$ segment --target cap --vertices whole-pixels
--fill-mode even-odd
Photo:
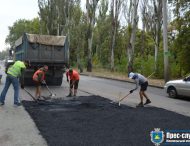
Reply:
[[[131,72],[129,74],[129,78],[132,79],[134,77],[135,73]]]
[[[71,69],[70,67],[69,72],[72,73],[73,71],[72,67]]]
[[[43,66],[44,71],[48,71],[48,66],[46,65]]]
[[[30,67],[31,66],[30,61],[31,60],[24,60],[24,64]]]

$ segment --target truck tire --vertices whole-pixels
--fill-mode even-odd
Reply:
[[[62,84],[62,77],[57,77],[59,78],[55,78],[53,82],[54,85],[57,86],[61,86]]]
[[[32,77],[34,73],[34,70],[32,69],[28,69],[25,71],[24,80],[24,84],[28,86],[34,86],[34,83]],[[22,77],[21,76],[21,78],[22,78]]]
[[[24,84],[28,86],[34,86],[33,80],[29,78],[25,78],[24,80]]]
[[[62,84],[62,77],[49,77],[46,81],[48,85],[53,86],[61,86]]]

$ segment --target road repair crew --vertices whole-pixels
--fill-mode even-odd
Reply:
[[[33,80],[35,84],[36,88],[35,95],[35,97],[38,101],[41,97],[41,84],[46,84],[45,77],[45,75],[48,70],[48,66],[46,65],[44,65],[44,66],[37,70],[33,75]]]
[[[79,74],[75,69],[74,71],[71,67],[66,73],[67,81],[68,83],[70,79],[70,92],[68,96],[68,97],[73,96],[73,87],[74,89],[74,96],[76,96],[79,82],[80,76],[79,78]]]
[[[6,71],[7,74],[6,79],[5,85],[1,93],[0,100],[0,105],[4,105],[5,98],[8,90],[10,86],[10,84],[12,84],[14,89],[14,104],[15,106],[19,106],[21,105],[19,97],[19,76],[21,80],[20,79],[21,85],[22,90],[24,87],[24,78],[23,73],[24,75],[24,71],[29,65],[29,61],[23,61],[25,62],[20,61],[16,61],[13,65],[9,67]]]
[[[134,80],[136,84],[136,87],[134,89],[130,90],[130,93],[133,93],[134,90],[138,89],[139,85],[141,86],[139,94],[140,96],[140,103],[136,106],[138,107],[142,107],[147,104],[151,103],[150,99],[148,97],[145,93],[145,90],[146,92],[148,86],[148,82],[147,78],[142,75],[138,73],[136,73],[130,72],[129,74],[129,78]],[[144,105],[143,103],[143,97],[147,98],[146,99],[146,101]]]

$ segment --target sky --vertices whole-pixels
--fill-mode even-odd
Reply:
[[[1,19],[0,26],[0,51],[4,50],[9,47],[9,46],[5,44],[5,40],[7,36],[9,33],[8,27],[11,26],[13,26],[14,22],[15,22],[20,19],[32,20],[34,18],[38,16],[38,10],[39,12],[38,5],[38,1],[36,0],[0,0],[0,21]]]

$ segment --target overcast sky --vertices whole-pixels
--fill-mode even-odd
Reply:
[[[5,41],[6,37],[9,33],[8,28],[8,26],[12,26],[15,21],[20,19],[24,19],[31,20],[36,17],[38,16],[38,10],[39,12],[37,0],[0,0],[0,36],[0,51],[5,50],[7,46],[5,45]]]

